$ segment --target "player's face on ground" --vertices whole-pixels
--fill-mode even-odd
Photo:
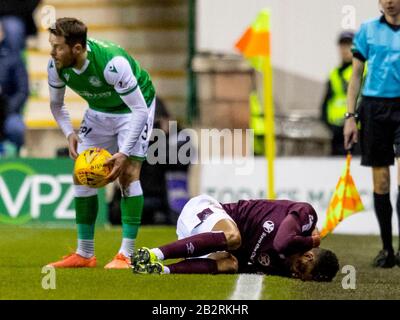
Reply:
[[[76,58],[77,57],[74,57],[73,51],[65,42],[65,38],[61,36],[57,36],[53,34],[50,33],[49,40],[51,47],[51,55],[54,60],[55,60],[56,68],[59,69],[67,67],[71,67],[75,64]]]
[[[292,259],[291,271],[294,278],[298,278],[304,281],[312,280],[312,275],[311,273],[314,267],[315,260],[315,256],[313,252],[310,250],[301,255],[295,255]]]
[[[379,2],[381,6],[383,11],[384,11],[385,15],[392,16],[396,16],[400,14],[400,0],[380,0]]]

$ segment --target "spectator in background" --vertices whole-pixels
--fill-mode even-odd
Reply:
[[[168,201],[168,194],[166,177],[167,169],[167,164],[149,164],[148,159],[143,162],[141,176],[142,187],[145,198],[142,220],[142,224],[173,224],[170,220],[170,215],[171,213]],[[156,111],[154,123],[154,129],[162,130],[168,138],[170,115],[163,101],[158,96],[156,99]],[[164,149],[158,150],[159,155],[162,154],[168,155],[167,145]],[[152,145],[156,142],[153,140],[149,143]]]
[[[5,100],[1,92],[0,93],[0,157],[3,156],[4,152],[4,148],[3,144],[4,140],[4,128],[5,110]]]
[[[0,20],[3,25],[5,35],[5,45],[11,50],[15,52],[20,52],[25,48],[26,42],[26,37],[37,34],[37,28],[34,21],[33,16],[34,11],[41,1],[42,0],[17,0],[19,1],[11,0],[2,0],[0,3]]]
[[[20,54],[16,54],[5,44],[5,35],[2,27],[2,23],[0,23],[0,92],[4,100],[3,112],[4,116],[3,123],[4,134],[5,138],[15,145],[17,150],[17,154],[24,143],[25,127],[22,115],[23,107],[27,99],[29,90],[28,85],[28,75]]]
[[[341,61],[340,65],[331,70],[329,79],[327,83],[325,96],[321,108],[321,119],[327,126],[332,134],[331,147],[331,155],[342,155],[346,154],[343,143],[343,138],[344,116],[347,110],[347,106],[346,97],[348,85],[352,74],[352,54],[351,49],[354,36],[354,32],[350,31],[344,31],[340,33],[337,42]],[[353,154],[358,154],[360,153],[358,145],[354,146]]]

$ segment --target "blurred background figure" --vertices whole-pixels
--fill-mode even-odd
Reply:
[[[148,161],[143,161],[141,176],[142,187],[145,199],[142,220],[142,224],[171,224],[169,217],[171,212],[170,211],[168,200],[166,175],[167,171],[167,164],[159,164],[159,163],[151,165]],[[168,140],[169,132],[169,127],[170,115],[163,101],[158,96],[156,99],[156,111],[154,123],[154,129],[163,130]],[[158,151],[158,155],[161,156],[161,153],[168,156],[167,146],[163,146]],[[156,141],[152,140],[149,145],[153,145]]]
[[[252,91],[250,95],[249,102],[250,109],[249,122],[249,128],[254,130],[254,155],[259,156],[264,155],[265,151],[265,141],[264,143],[265,135],[265,127],[264,110],[258,98],[256,91]]]
[[[37,28],[33,18],[33,12],[42,0],[25,0],[21,1],[9,0],[2,0],[0,3],[0,21],[2,22],[5,35],[5,43],[8,48],[13,51],[20,51],[26,48],[26,37],[37,34]]]
[[[5,110],[5,101],[4,97],[0,91],[0,155],[1,157],[4,153],[4,148],[3,144],[4,140],[4,128]]]
[[[346,103],[347,88],[352,74],[352,60],[353,56],[351,51],[354,35],[354,31],[344,31],[339,34],[337,43],[340,59],[340,65],[331,70],[328,82],[327,82],[325,95],[321,107],[321,119],[327,126],[332,134],[331,147],[331,155],[342,155],[346,154],[346,150],[344,148],[343,139],[344,116],[347,110]],[[354,146],[353,154],[360,154],[359,145]]]
[[[3,132],[4,138],[13,144],[16,150],[16,155],[18,155],[21,147],[24,143],[25,127],[23,120],[22,111],[29,94],[28,79],[26,68],[20,54],[16,54],[8,47],[6,40],[7,37],[4,31],[2,20],[0,20],[0,92],[3,102],[1,105],[2,111]],[[4,151],[4,145],[2,145],[0,149]]]
[[[183,141],[178,139],[178,135],[181,130],[178,125],[176,132],[172,131],[170,125],[173,121],[163,100],[157,97],[156,100],[156,110],[153,133],[157,129],[162,131],[166,138],[166,145],[159,144],[155,156],[161,159],[166,159],[166,164],[162,163],[154,163],[154,159],[149,158],[152,156],[150,152],[146,161],[143,161],[140,178],[144,196],[144,205],[142,219],[142,224],[165,224],[172,225],[176,224],[178,216],[183,207],[189,199],[188,180],[188,176],[189,164],[182,163],[177,157],[177,163],[173,163],[169,158],[170,155],[169,150],[177,154],[183,144],[189,143],[188,140]],[[114,186],[114,191],[112,199],[109,205],[109,219],[112,224],[120,224],[120,215],[119,200],[120,194],[118,186]],[[153,136],[150,142],[149,150],[151,150],[151,146],[158,142]]]

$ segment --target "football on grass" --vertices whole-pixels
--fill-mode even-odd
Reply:
[[[93,147],[86,150],[80,153],[75,162],[74,173],[76,177],[80,184],[88,186],[94,188],[99,188],[105,186],[109,182],[105,179],[111,171],[111,167],[105,164],[108,159],[111,158],[111,154],[107,150],[100,148]]]

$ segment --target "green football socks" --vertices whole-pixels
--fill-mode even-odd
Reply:
[[[124,197],[121,198],[121,209],[122,231],[122,238],[123,236],[121,247],[118,253],[122,253],[124,256],[129,257],[133,255],[134,247],[141,221],[142,211],[143,211],[144,199],[143,195],[136,195],[138,196]]]
[[[98,199],[97,195],[87,197],[75,197],[75,201],[76,219],[78,235],[78,247],[76,253],[84,257],[89,258],[94,255],[94,235],[95,225],[98,209]]]

